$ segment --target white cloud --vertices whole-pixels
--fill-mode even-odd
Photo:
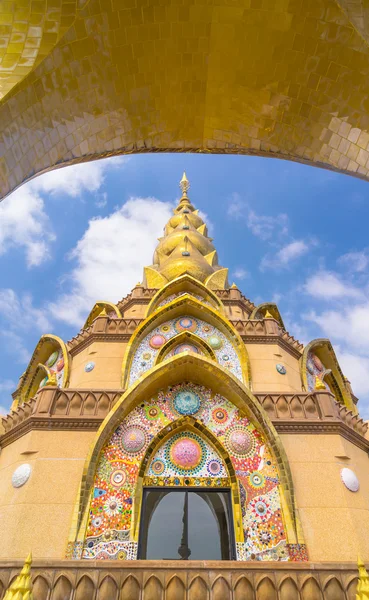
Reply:
[[[313,310],[307,318],[311,321],[319,325],[325,335],[334,341],[344,342],[346,347],[357,350],[359,349],[369,356],[369,303],[365,303],[330,310],[317,314]]]
[[[33,307],[32,297],[29,293],[19,297],[13,289],[5,288],[0,290],[0,315],[3,321],[6,321],[13,329],[28,330],[33,330],[37,329],[44,333],[51,327],[50,321],[45,314],[44,310]]]
[[[260,264],[260,268],[262,271],[272,267],[272,269],[288,268],[290,264],[308,252],[310,248],[309,244],[302,240],[295,240],[282,247],[276,254],[272,256],[268,255],[264,256]]]
[[[106,159],[97,161],[82,163],[54,170],[46,173],[32,180],[29,184],[33,190],[47,194],[55,195],[63,194],[72,197],[80,196],[84,191],[93,192],[97,192],[104,183],[107,170],[121,165],[129,159],[126,157],[113,157]]]
[[[51,224],[45,210],[43,195],[52,195],[63,194],[70,197],[76,197],[84,191],[96,193],[103,185],[106,171],[124,163],[128,158],[116,157],[89,163],[83,163],[59,169],[43,174],[20,187],[0,204],[0,256],[15,248],[22,248],[26,256],[26,263],[29,268],[38,266],[49,259],[51,244],[56,239]],[[100,203],[107,199],[103,197]]]
[[[283,213],[274,216],[258,214],[255,210],[251,208],[249,204],[241,199],[238,194],[233,194],[232,199],[227,208],[227,213],[230,218],[237,219],[241,219],[245,221],[248,228],[255,236],[263,240],[267,240],[276,235],[286,235],[288,232],[288,216]]]
[[[76,260],[77,264],[70,274],[66,276],[65,281],[71,290],[60,297],[48,307],[51,314],[56,319],[81,327],[86,316],[98,299],[116,302],[131,290],[138,280],[142,282],[143,266],[152,264],[152,255],[157,242],[157,237],[162,234],[163,226],[172,214],[172,206],[153,198],[131,198],[121,207],[107,217],[91,219],[86,230],[69,257]]]
[[[55,238],[48,218],[44,210],[44,203],[40,195],[34,192],[29,186],[25,185],[14,192],[11,196],[0,203],[0,255],[4,254],[8,251],[14,248],[19,247],[25,250],[27,266],[31,267],[40,265],[47,257],[50,244]]]
[[[305,292],[314,297],[327,300],[343,298],[348,298],[363,299],[364,297],[362,290],[343,280],[336,274],[332,272],[323,270],[308,278],[304,286]]]
[[[369,258],[365,251],[361,251],[359,252],[351,252],[343,255],[338,259],[338,263],[345,267],[351,271],[358,272],[364,272],[367,268],[369,264]]]
[[[241,267],[239,267],[233,272],[233,276],[237,279],[242,280],[246,279],[249,275],[248,271],[245,269]]]

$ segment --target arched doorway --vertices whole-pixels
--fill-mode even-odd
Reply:
[[[153,488],[144,488],[138,554],[138,558],[144,559],[177,560],[227,560],[235,558],[235,547],[232,521],[231,496],[230,489],[192,488],[167,488],[163,489]]]

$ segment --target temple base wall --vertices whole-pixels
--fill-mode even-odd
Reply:
[[[302,563],[298,564],[278,563],[250,563],[246,565],[231,561],[185,561],[137,561],[133,562],[121,561],[34,561],[32,569],[35,600],[92,600],[226,600],[323,600],[355,600],[357,581],[357,566],[352,563]],[[9,583],[22,567],[22,562],[1,561],[0,566],[0,599]]]

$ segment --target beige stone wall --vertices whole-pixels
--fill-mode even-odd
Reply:
[[[245,310],[240,307],[241,306],[236,306],[228,305],[224,304],[225,311],[225,315],[228,319],[233,320],[238,320],[236,319],[245,320],[249,318],[249,313]]]
[[[85,388],[106,389],[119,389],[122,384],[122,364],[123,358],[127,344],[120,342],[95,342],[74,356],[71,362],[71,373],[69,387],[87,389]],[[89,372],[85,372],[85,365],[91,361],[95,362],[95,366],[93,370]]]
[[[369,459],[366,453],[339,435],[314,434],[280,434],[289,460],[294,484],[297,504],[310,560],[315,561],[356,561],[359,554],[364,560],[369,561]],[[341,481],[340,472],[343,467],[351,468],[359,478],[360,488],[357,493],[350,492]]]
[[[143,319],[146,317],[146,313],[149,302],[146,303],[148,304],[137,304],[130,306],[127,310],[123,311],[123,318]]]
[[[263,343],[257,344],[246,344],[251,366],[252,388],[253,392],[296,392],[302,390],[299,360],[292,355],[283,348],[276,344]],[[287,373],[282,376],[275,368],[278,363],[282,364],[286,367]]]
[[[0,559],[24,559],[31,549],[35,558],[60,558],[64,556],[74,508],[86,455],[96,432],[66,430],[68,431],[33,431],[20,438],[2,450],[0,457]],[[25,485],[17,489],[12,486],[11,480],[14,470],[23,463],[29,463],[32,468],[31,476]]]
[[[56,559],[63,558],[86,455],[96,433],[68,430],[64,431],[32,431],[3,449],[0,459],[0,559],[23,559],[31,549],[36,559]],[[296,499],[310,561],[356,561],[358,553],[369,562],[369,485],[368,470],[369,460],[366,453],[338,435],[282,434],[281,438],[290,462],[295,489]],[[360,479],[360,491],[354,494],[346,489],[340,478],[340,471],[343,466],[351,467]],[[31,477],[25,486],[17,489],[12,487],[11,477],[18,465],[28,462],[32,467]]]

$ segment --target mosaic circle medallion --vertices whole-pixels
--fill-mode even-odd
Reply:
[[[14,472],[12,476],[12,484],[14,488],[18,488],[24,485],[28,480],[30,476],[32,470],[30,465],[25,463],[25,464],[20,465]]]
[[[212,458],[207,465],[207,469],[210,475],[214,476],[218,476],[222,470],[222,466],[219,460],[213,459]]]
[[[249,481],[250,485],[254,488],[260,488],[264,486],[265,480],[264,476],[260,473],[258,471],[252,472],[249,477]]]
[[[149,342],[150,346],[154,349],[159,349],[166,341],[165,337],[164,336],[159,334],[155,334],[150,340]]]
[[[61,358],[57,363],[56,368],[57,372],[61,372],[63,370],[64,366],[64,358]]]
[[[276,367],[276,369],[280,374],[285,375],[287,371],[284,365],[280,364],[277,364]]]
[[[88,362],[85,366],[85,372],[90,372],[94,369],[95,365],[95,363],[91,361],[92,362]]]
[[[188,471],[192,470],[199,466],[202,461],[203,455],[203,451],[199,442],[195,439],[188,437],[182,437],[175,441],[170,448],[170,457],[173,464],[183,470]]]
[[[255,447],[255,440],[253,436],[242,426],[237,426],[237,425],[230,428],[227,432],[225,441],[228,449],[234,455],[239,457],[244,458],[251,455]]]
[[[359,481],[354,471],[348,468],[344,468],[342,469],[341,470],[341,477],[342,481],[346,487],[348,489],[353,492],[357,492],[358,491],[360,486]]]
[[[197,324],[196,320],[189,317],[182,317],[175,321],[174,326],[177,332],[188,331],[192,331],[192,332],[196,331],[198,325]]]
[[[146,418],[150,420],[155,420],[160,416],[161,412],[159,408],[156,406],[151,405],[147,406],[146,405],[145,410]]]
[[[165,468],[165,464],[162,460],[158,459],[157,459],[152,463],[151,468],[152,472],[156,475],[160,475],[164,472]]]
[[[46,362],[46,366],[49,367],[53,366],[55,363],[59,355],[58,351],[54,351],[49,357]]]
[[[250,504],[251,509],[254,515],[264,521],[272,515],[269,504],[262,499],[262,497],[258,497],[260,498],[255,498]]]
[[[182,352],[189,351],[196,353],[199,353],[199,349],[195,345],[186,343],[182,344],[178,344],[180,345],[176,346],[173,352],[174,355],[176,355]]]
[[[217,349],[221,348],[222,344],[222,340],[217,336],[216,335],[212,335],[207,340],[212,349],[216,350]]]
[[[125,483],[127,479],[127,475],[125,471],[119,469],[114,471],[113,472],[110,479],[111,484],[115,487],[120,487],[125,484]]]
[[[147,440],[147,435],[145,429],[137,424],[135,424],[128,427],[122,431],[120,441],[121,446],[124,451],[132,455],[139,454],[142,450],[146,444]]]
[[[196,393],[190,390],[180,390],[176,395],[173,401],[173,405],[175,409],[179,414],[184,415],[191,415],[196,413],[200,408],[201,404],[201,400],[200,396]]]
[[[218,407],[219,408],[215,408],[212,412],[212,417],[215,422],[221,424],[223,424],[227,422],[229,417],[228,413],[224,408]]]

